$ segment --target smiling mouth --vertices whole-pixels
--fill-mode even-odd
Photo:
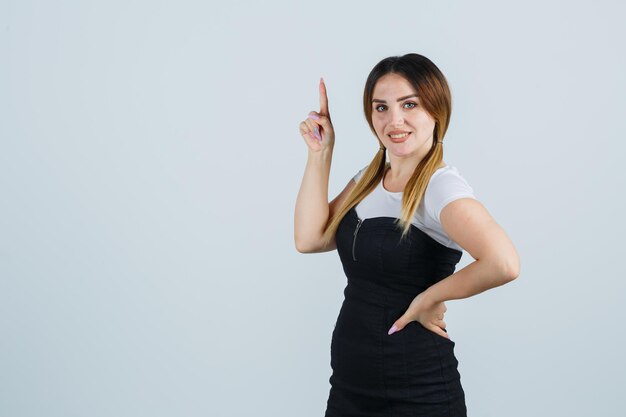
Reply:
[[[389,136],[390,138],[397,139],[401,139],[406,136],[407,136],[412,133],[410,132],[406,132],[396,135],[386,135]]]
[[[390,137],[393,142],[401,142],[405,140],[411,133],[412,132],[406,132],[406,133],[394,135],[388,135],[389,139]]]

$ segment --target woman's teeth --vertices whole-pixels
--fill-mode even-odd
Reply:
[[[393,138],[397,139],[402,138],[408,135],[410,133],[402,133],[404,134],[392,135],[388,135],[392,138]]]

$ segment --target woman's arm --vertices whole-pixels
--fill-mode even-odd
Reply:
[[[446,325],[443,319],[446,309],[444,301],[466,298],[507,283],[518,277],[520,268],[519,257],[513,245],[502,228],[495,221],[480,202],[472,198],[460,198],[446,205],[440,213],[440,221],[445,232],[474,258],[474,262],[431,286],[416,296],[403,315],[394,322],[388,333],[391,334],[402,329],[410,322],[416,320],[426,328],[444,337],[450,338],[444,330]]]
[[[520,266],[519,256],[513,244],[504,231],[494,220],[483,205],[477,200],[469,198],[461,198],[446,205],[440,215],[442,227],[451,239],[457,243],[476,260],[465,267],[428,288],[422,295],[432,304],[449,300],[466,298],[507,283],[513,280],[519,276]]]
[[[333,150],[331,146],[318,152],[309,152],[308,158],[300,189],[297,197],[294,216],[294,234],[295,244],[298,251],[304,253],[313,251],[317,243],[321,238],[329,217],[328,189],[329,177]]]
[[[323,79],[320,79],[319,89],[320,103],[320,112],[311,111],[306,120],[300,123],[300,132],[308,147],[308,158],[300,189],[297,197],[294,218],[294,238],[297,251],[304,253],[324,251],[333,249],[321,247],[320,242],[327,223],[331,209],[328,202],[328,186],[335,136],[329,113],[327,92]]]

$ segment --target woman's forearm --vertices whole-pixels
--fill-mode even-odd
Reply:
[[[300,189],[297,197],[294,216],[294,236],[296,245],[299,249],[306,250],[310,243],[319,241],[327,224],[329,216],[328,188],[333,148],[329,147],[318,152],[309,151],[308,158]]]
[[[503,285],[513,280],[518,276],[518,272],[505,268],[506,262],[490,261],[486,259],[484,260],[477,260],[428,288],[424,293],[425,297],[434,303],[450,300],[467,298],[485,291],[489,289]]]

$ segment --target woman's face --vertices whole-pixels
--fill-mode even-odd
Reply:
[[[435,121],[421,106],[420,100],[417,96],[417,92],[413,87],[403,76],[393,73],[389,73],[379,78],[374,88],[372,104],[372,121],[377,135],[391,155],[402,157],[417,157],[421,160],[431,148],[434,133]],[[410,133],[402,137],[391,137],[390,135],[404,132]]]

